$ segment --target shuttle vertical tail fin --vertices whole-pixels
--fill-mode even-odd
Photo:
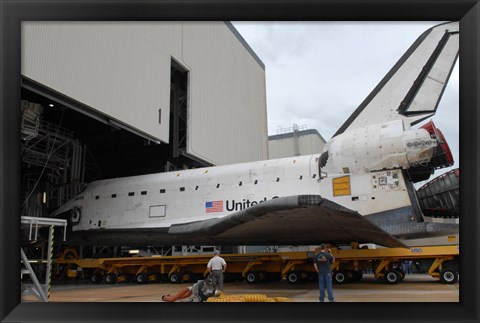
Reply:
[[[434,26],[423,33],[405,53],[381,81],[339,129],[335,134],[334,137],[347,130],[398,119],[405,119],[411,126],[435,114],[436,110],[456,61],[459,50],[459,22],[451,22]]]

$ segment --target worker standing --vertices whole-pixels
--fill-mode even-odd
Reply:
[[[327,249],[326,244],[320,244],[320,252],[315,256],[314,261],[314,267],[318,274],[319,286],[320,296],[319,298],[320,302],[324,302],[325,294],[325,288],[327,289],[328,297],[329,302],[334,302],[334,299],[332,286],[331,265],[335,260],[334,256],[331,253],[330,249]]]
[[[223,287],[224,273],[226,272],[227,264],[225,260],[221,257],[219,255],[219,250],[215,250],[214,253],[214,257],[210,259],[207,265],[208,271],[210,272],[212,279],[214,285],[216,290],[223,291]]]

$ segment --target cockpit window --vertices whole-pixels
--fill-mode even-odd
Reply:
[[[318,162],[319,180],[323,178],[325,176],[322,176],[322,168],[326,166],[328,159],[329,155],[328,151],[326,151],[321,154],[319,159]]]
[[[321,154],[319,161],[319,165],[320,169],[326,166],[327,161],[329,156],[328,155],[328,151],[325,151],[325,152]]]

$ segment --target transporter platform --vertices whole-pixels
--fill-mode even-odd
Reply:
[[[362,249],[353,243],[353,249],[330,248],[336,260],[332,265],[334,282],[341,284],[362,279],[364,273],[371,272],[378,279],[388,284],[396,284],[402,281],[406,275],[402,265],[407,261],[414,263],[418,270],[427,273],[432,277],[440,279],[441,283],[454,284],[459,280],[459,245],[439,246],[429,246],[402,248]],[[60,258],[56,259],[54,272],[57,278],[76,278],[79,272],[94,283],[104,282],[108,284],[131,281],[141,284],[151,282],[190,283],[205,278],[208,272],[205,266],[213,255],[163,256],[86,259],[79,259],[74,250],[70,249],[64,252]],[[289,283],[294,284],[315,280],[317,276],[313,266],[313,259],[316,252],[309,251],[301,252],[291,252],[228,254],[222,255],[228,264],[226,276],[226,281],[238,281],[243,280],[251,284],[286,279]]]

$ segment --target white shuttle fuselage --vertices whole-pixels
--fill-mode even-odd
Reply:
[[[345,122],[325,146],[321,154],[205,168],[95,181],[89,184],[83,192],[54,212],[52,216],[67,217],[73,234],[77,233],[83,243],[136,244],[150,245],[199,244],[314,244],[328,241],[336,243],[349,241],[368,242],[389,246],[402,245],[397,238],[414,237],[458,232],[458,223],[427,224],[417,203],[413,182],[427,179],[435,169],[453,165],[453,159],[443,135],[431,122],[419,128],[412,126],[434,115],[458,55],[459,35],[458,21],[434,26],[422,34],[372,92]]]
[[[70,219],[73,231],[148,229],[169,228],[174,225],[224,217],[276,198],[300,195],[317,195],[364,215],[375,214],[391,210],[408,207],[412,204],[402,169],[428,161],[432,156],[437,140],[424,129],[404,129],[402,120],[398,120],[346,132],[336,137],[326,145],[324,153],[320,154],[179,171],[97,181],[93,182],[78,196],[54,213],[58,214],[71,210]]]

